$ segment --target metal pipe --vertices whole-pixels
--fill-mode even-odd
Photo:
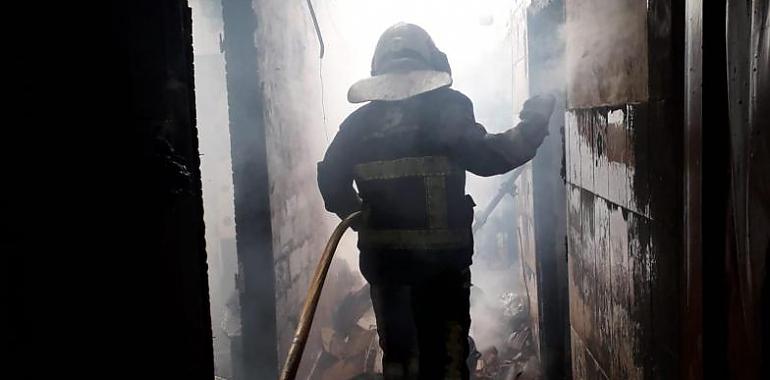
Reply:
[[[307,0],[307,2],[311,16],[315,29],[319,43],[319,47],[320,51],[319,58],[323,58],[325,52],[325,48],[323,40],[319,26],[317,20],[311,0]]]
[[[478,216],[477,214],[476,220],[472,227],[472,232],[475,234],[477,230],[484,226],[488,218],[495,209],[499,203],[506,194],[511,194],[511,196],[515,196],[515,186],[514,184],[516,180],[520,175],[523,170],[524,166],[522,165],[513,172],[506,181],[502,183],[498,191],[498,192],[492,200]]]

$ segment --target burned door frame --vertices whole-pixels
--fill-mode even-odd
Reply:
[[[110,170],[100,170],[95,174],[109,198],[97,204],[104,212],[94,235],[100,235],[100,229],[111,230],[109,243],[99,247],[101,255],[95,263],[108,281],[89,282],[90,287],[99,288],[97,298],[90,294],[89,303],[98,308],[98,318],[109,321],[104,330],[92,325],[83,330],[56,322],[55,327],[77,331],[80,342],[89,342],[109,364],[119,360],[109,373],[142,372],[135,377],[148,375],[160,378],[211,379],[214,375],[213,351],[204,232],[203,211],[193,71],[192,14],[186,0],[163,1],[140,0],[112,5],[111,13],[113,37],[104,47],[114,49],[113,57],[106,66],[110,75],[98,76],[114,94],[94,93],[111,103],[110,116],[100,121],[100,125],[112,131],[119,140],[101,137],[99,143],[109,150],[109,156],[89,154],[110,165]],[[72,310],[56,310],[49,307],[46,311],[46,324],[56,320],[60,314],[71,314]],[[98,109],[97,103],[81,102],[90,114]],[[66,349],[82,354],[75,347],[76,340],[66,340]],[[105,176],[114,171],[119,179],[113,183],[105,180]],[[113,291],[112,282],[127,290],[125,294]],[[97,341],[86,339],[88,333],[101,335]],[[35,365],[51,367],[50,363],[36,360]],[[123,160],[130,163],[127,171],[119,166]],[[49,350],[59,356],[69,356],[61,350]],[[117,150],[121,143],[129,146],[127,151]],[[98,363],[90,372],[97,374],[101,369]],[[121,306],[115,310],[107,307],[113,302]],[[91,324],[95,318],[79,318]],[[64,271],[70,281],[74,272]],[[69,224],[78,225],[77,219],[69,219]],[[90,216],[85,207],[77,211]],[[104,263],[105,257],[110,257],[114,262]],[[89,360],[90,366],[102,360]],[[123,273],[130,273],[130,277],[118,277]],[[74,361],[82,361],[82,355]]]
[[[233,341],[233,369],[234,379],[276,378],[278,371],[275,290],[275,275],[273,261],[271,216],[266,145],[266,128],[263,118],[263,101],[257,62],[260,52],[255,40],[257,22],[252,0],[223,0],[224,40],[230,135],[234,190],[236,242],[238,262],[238,268],[235,281],[239,296],[242,335]]]
[[[702,342],[703,336],[702,309],[703,276],[702,269],[703,238],[702,209],[702,126],[702,46],[703,42],[702,19],[702,1],[686,0],[685,61],[684,142],[684,186],[683,191],[685,213],[684,218],[684,234],[685,240],[682,279],[683,294],[682,311],[682,341],[687,343],[682,345],[682,361],[680,378],[694,380],[703,378]]]
[[[718,349],[727,366],[725,375],[731,378],[762,378],[770,369],[766,359],[768,339],[767,290],[767,261],[770,257],[770,185],[767,176],[770,166],[768,127],[770,120],[768,105],[770,101],[770,62],[770,0],[735,1],[731,0],[727,2],[725,18],[727,28],[723,39],[712,41],[727,47],[720,58],[726,65],[726,77],[718,78],[726,82],[726,88],[721,88],[721,110],[727,110],[727,120],[723,116],[718,120],[728,122],[715,127],[728,130],[713,133],[727,134],[728,156],[721,156],[720,164],[729,166],[729,187],[718,204],[727,206],[722,210],[727,217],[725,229],[720,233],[725,241],[723,256],[717,264],[722,273],[716,273],[724,282],[725,293],[720,293],[723,312],[718,334],[723,334],[725,344]]]
[[[566,95],[564,43],[557,32],[565,21],[564,1],[560,0],[547,1],[534,1],[527,9],[528,88],[531,95],[550,93],[558,98],[549,125],[549,138],[545,139],[532,162],[533,214],[538,302],[538,320],[532,322],[539,324],[539,354],[545,378],[550,379],[571,378],[571,373],[569,349],[570,344],[567,283],[566,203],[564,158],[564,122]]]

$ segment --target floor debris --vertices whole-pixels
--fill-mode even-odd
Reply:
[[[321,326],[322,351],[315,357],[309,378],[311,380],[336,380],[343,379],[360,380],[381,378],[382,351],[379,346],[375,319],[369,294],[369,286],[365,285],[359,289],[351,292],[342,301],[333,316],[331,326]],[[468,361],[472,373],[471,378],[476,380],[540,379],[539,367],[531,339],[531,331],[525,297],[511,292],[504,292],[495,303],[487,303],[490,312],[497,313],[507,337],[499,347],[493,345],[479,351],[473,338],[470,338],[470,353]]]

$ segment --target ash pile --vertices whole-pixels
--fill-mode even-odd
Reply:
[[[476,337],[477,342],[472,342],[469,365],[472,370],[471,379],[478,380],[525,380],[540,379],[542,376],[532,336],[531,323],[526,296],[515,293],[511,291],[504,292],[498,297],[491,299],[479,288],[474,286],[471,293],[472,315],[477,316],[484,316],[484,321],[474,320],[471,330],[471,335]]]

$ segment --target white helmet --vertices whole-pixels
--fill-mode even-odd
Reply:
[[[425,30],[415,24],[399,23],[387,29],[381,36],[378,42],[372,62],[371,77],[358,81],[349,89],[348,100],[353,103],[357,103],[375,100],[384,100],[389,101],[400,100],[452,84],[451,69],[445,54],[438,50],[431,38]]]

